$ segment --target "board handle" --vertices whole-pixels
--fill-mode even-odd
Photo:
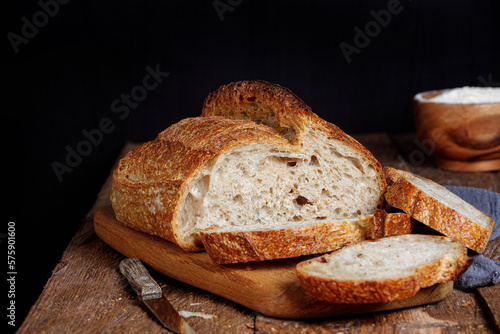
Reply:
[[[162,297],[162,289],[158,284],[151,276],[146,268],[139,259],[135,258],[128,258],[121,261],[119,267],[122,274],[126,277],[134,291],[144,300],[155,299]]]

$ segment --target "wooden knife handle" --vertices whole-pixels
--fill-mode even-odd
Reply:
[[[135,258],[128,258],[121,261],[119,267],[121,273],[125,276],[136,293],[144,300],[162,298],[162,289],[158,284],[151,276],[144,265],[143,265],[139,259]]]

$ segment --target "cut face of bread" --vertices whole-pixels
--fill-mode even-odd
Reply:
[[[366,149],[335,126],[322,120],[310,111],[303,102],[279,86],[259,82],[255,85],[236,87],[236,92],[243,96],[252,95],[251,105],[244,96],[245,104],[226,99],[229,93],[210,97],[211,103],[217,103],[217,113],[204,111],[204,116],[186,119],[168,128],[155,139],[130,152],[119,164],[115,171],[111,200],[118,220],[131,227],[173,241],[186,250],[195,251],[203,248],[199,231],[217,227],[255,225],[267,227],[277,224],[304,221],[321,221],[345,219],[356,219],[360,216],[373,213],[383,202],[385,179],[380,165]],[[236,117],[232,114],[224,115],[223,110],[254,111],[253,117]],[[254,112],[271,103],[283,110]],[[276,95],[264,95],[271,88]]]
[[[444,235],[462,240],[468,247],[478,252],[484,251],[495,224],[491,218],[444,187],[428,179],[416,176],[408,172],[388,167],[384,168],[389,186],[385,195],[389,204],[406,212],[419,221]]]
[[[403,299],[414,296],[420,288],[427,287],[439,283],[456,280],[470,266],[471,260],[467,255],[467,249],[463,243],[455,239],[439,236],[409,234],[387,237],[371,241],[366,241],[347,246],[337,251],[317,258],[302,262],[297,265],[297,272],[302,285],[306,292],[317,299],[335,303],[380,303]]]
[[[363,161],[363,157],[358,155],[347,147],[316,134],[304,137],[302,150],[297,152],[270,145],[253,143],[242,146],[216,158],[202,171],[187,190],[186,199],[181,207],[180,226],[186,232],[190,231],[196,233],[207,228],[237,225],[257,224],[261,226],[271,226],[276,223],[333,219],[348,219],[371,213],[380,205],[380,189],[377,180],[378,176],[375,168]]]

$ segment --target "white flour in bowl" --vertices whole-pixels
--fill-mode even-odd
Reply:
[[[432,98],[427,100],[427,101],[439,103],[462,104],[494,103],[500,102],[500,88],[486,87],[470,87],[466,86],[464,87],[447,90],[441,94]]]

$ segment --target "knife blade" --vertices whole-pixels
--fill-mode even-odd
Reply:
[[[153,279],[146,268],[138,258],[128,258],[120,261],[120,271],[128,281],[133,289],[137,294],[140,299],[166,328],[177,333],[184,334],[197,334],[174,308],[164,295],[162,290],[158,283]]]

